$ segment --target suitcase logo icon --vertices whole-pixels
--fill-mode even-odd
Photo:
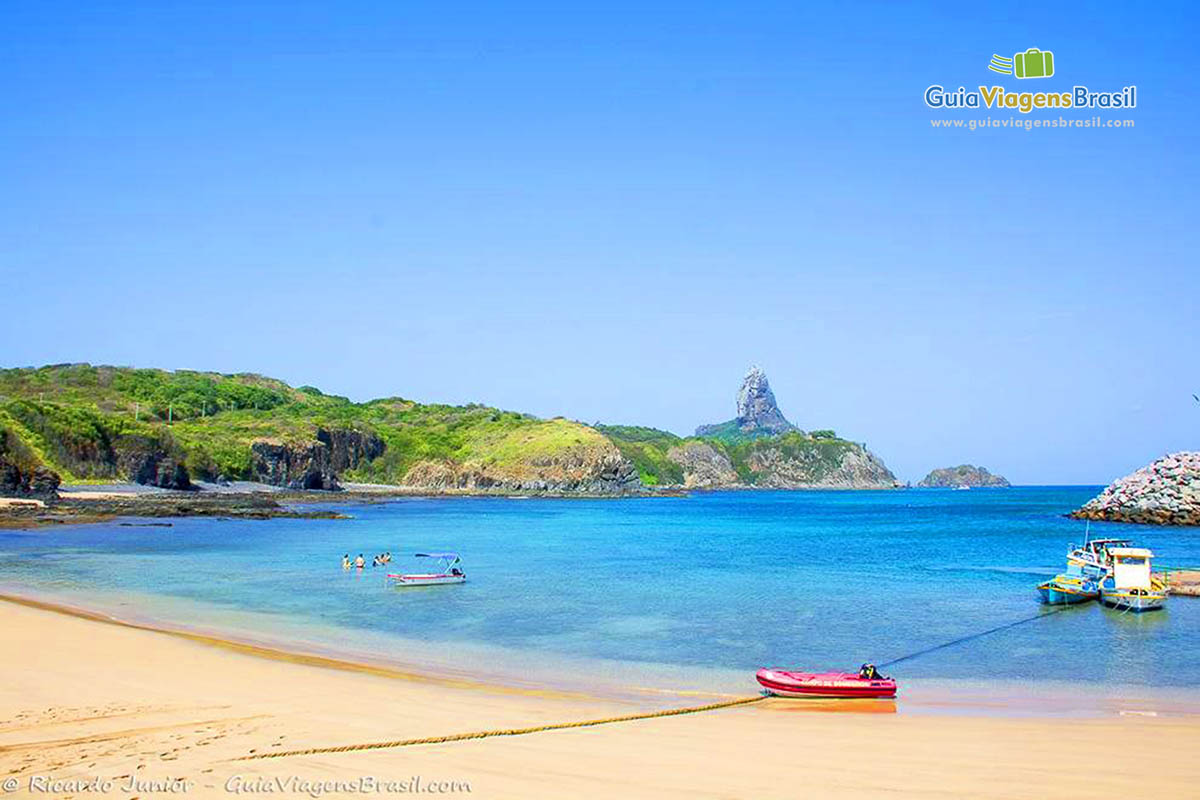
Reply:
[[[1019,79],[1040,78],[1050,77],[1054,75],[1054,59],[1052,51],[1042,51],[1037,48],[1030,48],[1022,53],[1017,53],[1011,58],[994,54],[988,66],[989,70],[1002,74],[1013,75]]]

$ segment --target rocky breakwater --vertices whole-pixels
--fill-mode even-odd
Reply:
[[[1115,481],[1081,508],[1071,513],[1073,518],[1164,525],[1185,525],[1200,526],[1200,452],[1180,452],[1163,457],[1129,475]]]
[[[251,471],[253,479],[268,484],[301,490],[340,490],[339,474],[378,457],[385,451],[385,443],[373,433],[349,429],[333,429],[317,428],[313,441],[290,443],[268,440],[255,441],[251,446]]]

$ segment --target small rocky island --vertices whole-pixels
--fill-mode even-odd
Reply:
[[[990,473],[985,467],[966,464],[959,466],[935,469],[917,484],[920,488],[955,488],[961,486],[966,486],[971,488],[1010,487],[1009,481],[1001,476]]]
[[[1114,481],[1096,497],[1069,516],[1082,519],[1166,525],[1200,525],[1200,452],[1179,452],[1161,458],[1129,475]]]

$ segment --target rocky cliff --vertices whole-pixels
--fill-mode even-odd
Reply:
[[[38,464],[36,457],[18,437],[5,428],[0,427],[0,497],[32,498],[50,502],[57,500],[57,490],[61,480],[58,474],[47,468]]]
[[[737,394],[737,416],[728,422],[698,426],[696,430],[696,437],[725,437],[735,430],[744,436],[775,435],[797,430],[783,415],[779,409],[765,373],[755,365],[747,373]]]
[[[143,427],[118,424],[91,410],[17,400],[5,405],[3,412],[18,428],[38,441],[47,459],[75,479],[124,480],[171,489],[190,489],[191,485],[187,469],[183,465],[183,453],[165,431],[153,431]]]
[[[1071,514],[1074,518],[1165,525],[1200,525],[1200,452],[1180,452],[1163,457],[1129,475],[1115,481],[1081,508]]]
[[[404,477],[403,485],[426,490],[474,492],[562,494],[617,495],[640,492],[642,487],[638,472],[612,442],[601,439],[509,462],[472,460],[461,464],[446,460],[416,462]]]
[[[256,441],[251,446],[252,457],[251,470],[252,479],[270,484],[294,489],[335,491],[340,489],[339,474],[379,457],[385,450],[385,443],[376,435],[355,430],[317,428],[313,441],[288,444],[273,441]]]
[[[668,459],[680,467],[683,475],[683,484],[685,488],[716,488],[740,484],[740,479],[727,454],[710,443],[690,440],[670,448],[666,454]]]
[[[743,456],[750,483],[758,487],[788,489],[821,488],[836,489],[889,489],[898,486],[898,480],[879,458],[859,444],[840,440],[814,440],[798,432],[771,439],[758,439],[753,442]]]
[[[996,487],[1010,487],[1010,482],[1001,476],[990,473],[986,468],[963,464],[955,467],[942,468],[933,470],[917,484],[921,488],[953,488],[964,485],[973,488]]]

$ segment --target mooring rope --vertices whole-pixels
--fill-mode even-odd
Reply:
[[[768,695],[758,695],[710,704],[596,719],[519,728],[501,729],[389,741],[311,748],[296,750],[251,754],[234,760],[243,761],[320,754],[330,754],[451,742],[506,736],[517,736],[546,731],[587,727],[645,719],[683,715],[757,703],[767,699]]]
[[[473,740],[496,737],[518,736],[548,731],[588,727],[647,719],[684,715],[752,704],[768,699],[771,695],[763,694],[709,704],[595,719],[518,728],[496,729],[438,736],[353,744],[251,754],[234,760],[243,761],[323,754],[331,754]],[[1068,606],[1048,611],[914,652],[883,663],[879,667],[886,667],[959,644],[1035,621],[1066,610]]]
[[[1067,610],[1071,606],[1062,606],[1062,607],[1043,612],[989,629],[971,634],[905,655],[880,664],[879,668],[888,667],[921,656],[959,644],[1045,618],[1054,614]]]

